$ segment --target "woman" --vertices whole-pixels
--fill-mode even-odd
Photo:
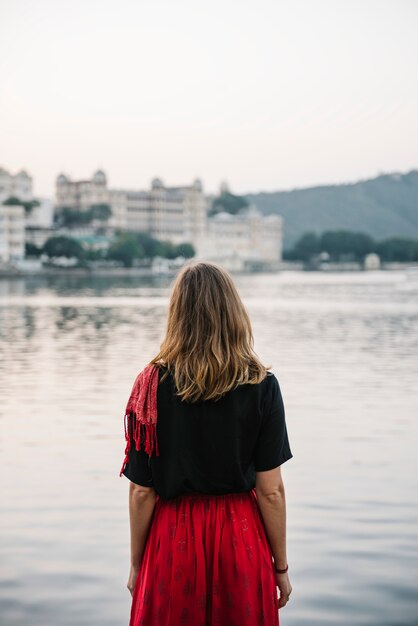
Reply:
[[[129,503],[131,542],[131,566],[127,586],[132,595],[130,626],[233,626],[279,626],[279,608],[287,604],[292,588],[289,580],[286,550],[286,512],[285,493],[280,466],[293,456],[289,446],[282,396],[277,378],[260,362],[252,348],[253,338],[249,317],[229,274],[215,263],[192,262],[182,267],[174,282],[169,307],[166,335],[159,352],[137,377],[125,413],[126,455],[121,471],[130,480]]]

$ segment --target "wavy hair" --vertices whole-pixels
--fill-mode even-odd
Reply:
[[[168,368],[161,378],[163,380],[169,372],[173,375],[177,394],[182,400],[192,403],[202,400],[217,400],[230,390],[242,384],[257,384],[267,376],[267,370],[272,366],[263,366],[253,349],[254,341],[249,317],[231,277],[227,271],[215,263],[188,261],[180,270],[173,283],[168,312],[166,335],[160,346],[160,352],[149,362],[157,366]]]

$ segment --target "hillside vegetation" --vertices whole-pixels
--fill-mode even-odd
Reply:
[[[377,239],[382,239],[398,236],[418,239],[418,170],[413,170],[405,174],[385,174],[378,177],[349,184],[328,185],[287,191],[251,194],[245,196],[248,201],[255,204],[264,214],[276,213],[282,216],[284,221],[284,249],[290,249],[303,234],[309,231],[319,234],[327,230],[336,230],[340,229],[358,231],[368,234]]]

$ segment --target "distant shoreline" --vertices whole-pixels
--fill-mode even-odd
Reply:
[[[8,271],[0,270],[0,278],[44,277],[53,276],[80,276],[84,277],[95,276],[125,276],[146,277],[162,275],[174,275],[177,270],[173,270],[161,272],[157,272],[147,268],[42,268],[44,269],[34,271],[24,270],[10,270]]]
[[[56,268],[46,267],[39,270],[0,269],[0,279],[40,278],[56,276],[61,277],[65,276],[94,277],[108,276],[111,277],[148,277],[173,276],[178,272],[178,268],[159,271],[148,268],[133,267],[105,268]],[[401,271],[410,268],[418,268],[418,263],[397,262],[391,263],[383,263],[379,269],[365,270],[361,264],[353,263],[331,263],[324,267],[310,268],[304,268],[302,262],[284,262],[280,268],[272,270],[268,270],[252,271],[247,269],[237,270],[232,269],[228,271],[232,274],[254,274],[261,273],[278,274],[284,271],[294,271],[310,273],[315,272],[327,273],[340,272],[352,272]]]

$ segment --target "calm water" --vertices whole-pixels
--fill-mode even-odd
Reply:
[[[287,496],[289,573],[294,590],[288,605],[280,611],[281,626],[371,625],[412,626],[418,623],[418,283],[408,282],[403,272],[325,274],[284,272],[278,275],[236,276],[236,282],[252,318],[256,352],[280,379],[293,458],[282,467]],[[0,281],[0,447],[1,451],[0,606],[2,626],[128,626],[130,599],[126,586],[129,558],[129,531],[127,511],[128,479],[118,476],[123,457],[123,412],[135,375],[157,351],[164,331],[169,285],[167,279],[101,279],[51,278],[47,280]]]

